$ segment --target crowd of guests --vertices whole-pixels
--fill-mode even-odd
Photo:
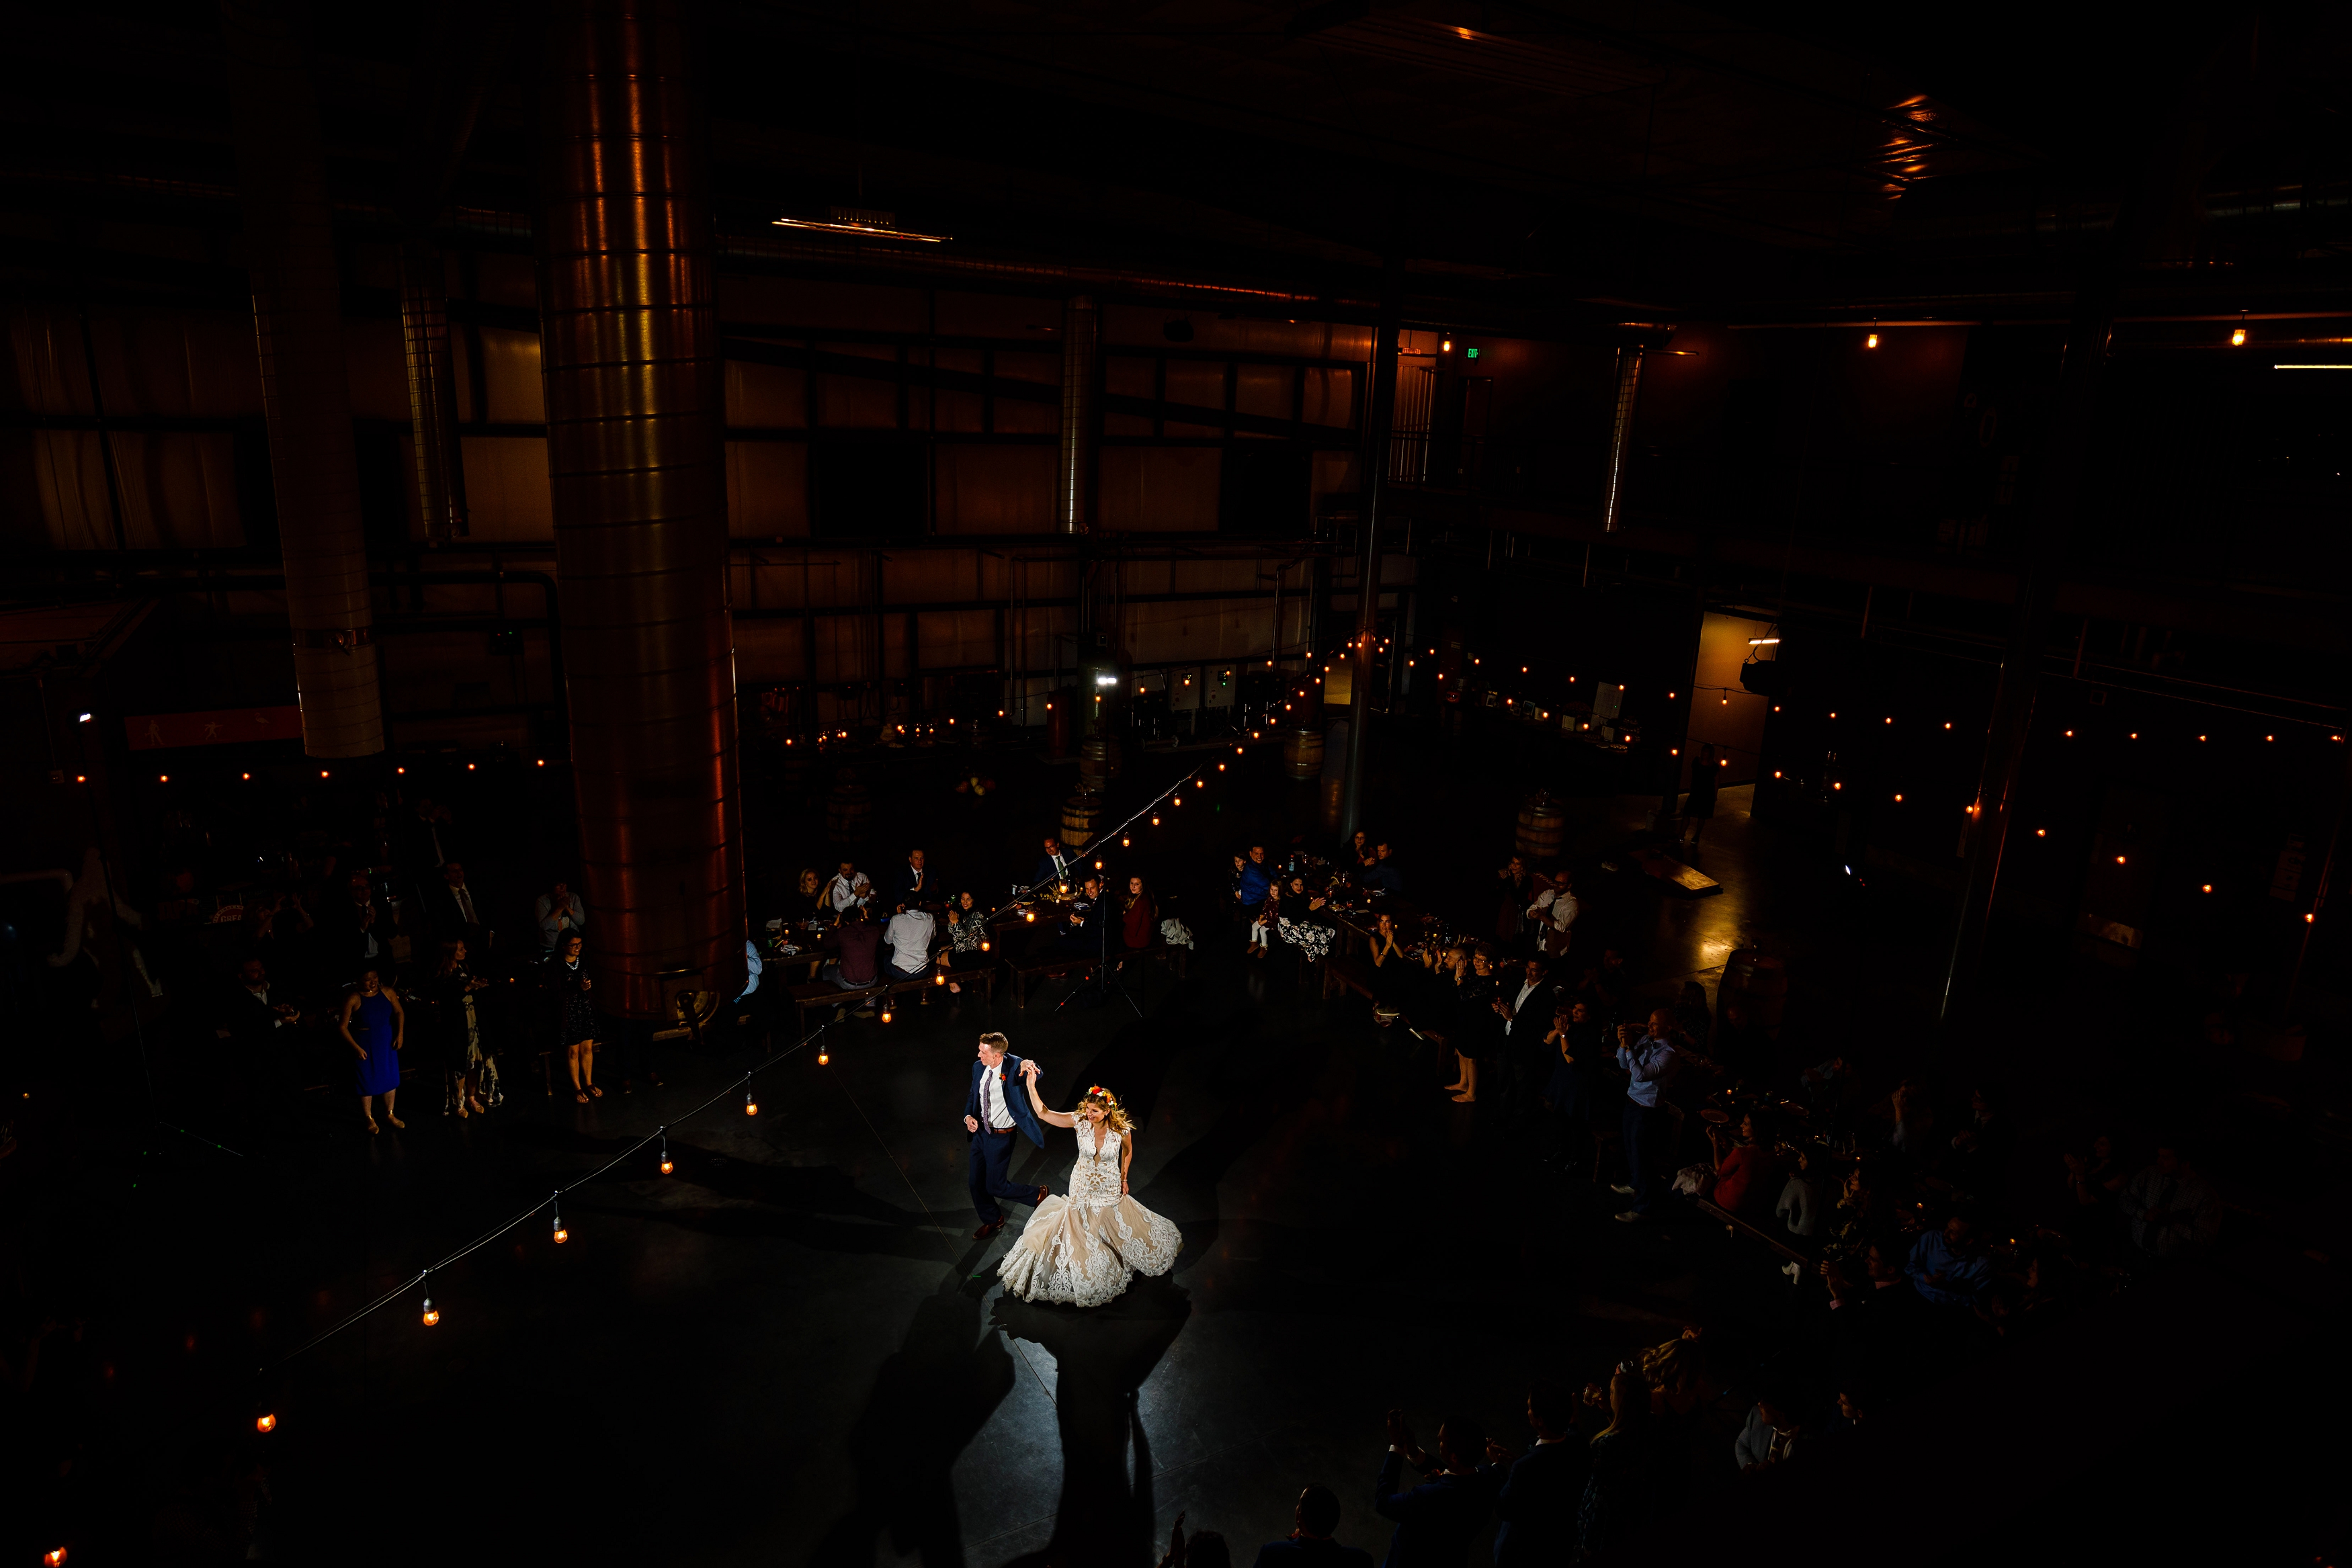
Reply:
[[[372,1133],[404,1127],[402,1092],[436,1096],[441,1114],[463,1120],[490,1113],[504,1101],[501,1064],[545,1053],[580,1103],[604,1096],[597,1076],[599,1047],[618,1044],[623,1092],[659,1085],[643,1029],[608,1018],[596,1006],[585,950],[592,917],[579,892],[559,877],[527,892],[475,879],[465,858],[478,837],[441,800],[393,788],[362,803],[358,822],[299,830],[259,856],[238,857],[241,876],[208,886],[193,856],[169,875],[147,936],[180,997],[194,997],[226,1072],[216,1074],[261,1134],[291,1122],[296,1095],[315,1084],[358,1094],[362,1124]]]
[[[781,958],[819,956],[818,979],[847,993],[898,981],[942,979],[950,995],[960,995],[975,974],[1004,963],[1058,957],[1097,958],[1109,967],[1167,939],[1160,901],[1139,874],[1109,879],[1094,870],[1095,862],[1066,852],[1057,836],[1047,833],[1029,876],[992,904],[971,890],[940,881],[923,849],[913,849],[878,884],[851,859],[842,859],[829,879],[808,868],[799,873],[794,907],[774,923],[766,950],[753,944],[752,961],[762,967]]]

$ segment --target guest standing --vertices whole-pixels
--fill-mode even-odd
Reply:
[[[488,1107],[480,1098],[480,1079],[486,1056],[482,1044],[476,993],[488,988],[488,981],[470,973],[466,965],[467,946],[461,939],[443,943],[439,962],[423,989],[438,1040],[445,1084],[445,1115],[452,1113],[463,1120],[472,1113],[487,1113]]]
[[[1121,901],[1121,935],[1123,945],[1131,951],[1148,948],[1158,939],[1158,919],[1156,903],[1140,876],[1129,876],[1126,894]]]
[[[1252,1568],[1373,1568],[1373,1560],[1368,1551],[1342,1546],[1333,1539],[1342,1513],[1339,1496],[1328,1487],[1312,1483],[1303,1490],[1294,1507],[1294,1531],[1288,1539],[1262,1546]]]
[[[578,1103],[603,1098],[603,1091],[593,1082],[593,1060],[599,1031],[591,996],[593,978],[583,958],[583,939],[575,933],[567,937],[558,951],[545,961],[543,974],[550,1011],[555,1026],[555,1045],[563,1054]]]
[[[1376,1482],[1374,1511],[1397,1524],[1385,1562],[1386,1568],[1458,1568],[1466,1562],[1469,1545],[1491,1511],[1496,1480],[1492,1471],[1479,1469],[1475,1458],[1486,1450],[1483,1431],[1474,1419],[1456,1414],[1440,1426],[1435,1462],[1414,1443],[1401,1410],[1391,1410],[1386,1417],[1390,1445]],[[1409,1490],[1399,1490],[1408,1461],[1432,1478]]]
[[[357,1089],[370,1134],[381,1132],[374,1115],[373,1101],[381,1096],[385,1118],[395,1129],[406,1125],[395,1114],[394,1104],[401,1076],[399,1052],[404,1043],[404,1013],[397,998],[383,986],[379,970],[371,965],[362,970],[359,988],[346,998],[338,1020],[339,1031],[357,1057]]]
[[[1706,743],[1695,763],[1690,789],[1684,807],[1682,837],[1695,847],[1716,811],[1721,768],[1714,745]]]
[[[1496,1568],[1549,1568],[1572,1560],[1579,1516],[1591,1469],[1590,1446],[1579,1437],[1571,1426],[1572,1402],[1567,1391],[1546,1382],[1532,1386],[1527,1403],[1527,1416],[1535,1435],[1535,1445],[1523,1456],[1515,1456],[1497,1443],[1488,1445],[1488,1459],[1510,1466],[1495,1502],[1498,1523],[1492,1549]]]
[[[1579,1559],[1593,1556],[1628,1538],[1654,1514],[1655,1483],[1650,1428],[1652,1401],[1650,1389],[1637,1372],[1622,1368],[1612,1376],[1607,1394],[1612,1420],[1589,1446],[1591,1471],[1580,1510],[1578,1541]]]
[[[551,953],[571,936],[584,934],[586,921],[583,903],[564,879],[559,879],[535,900],[535,915],[543,951]]]
[[[1674,1044],[1674,1015],[1666,1009],[1653,1011],[1648,1030],[1633,1040],[1632,1025],[1622,1026],[1616,1061],[1630,1076],[1622,1118],[1622,1150],[1629,1167],[1629,1183],[1618,1190],[1634,1199],[1629,1208],[1615,1217],[1622,1221],[1639,1221],[1650,1212],[1657,1199],[1656,1165],[1663,1156],[1669,1120],[1662,1094],[1671,1083],[1682,1056]]]

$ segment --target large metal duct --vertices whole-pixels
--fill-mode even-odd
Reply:
[[[441,253],[427,240],[404,243],[401,259],[400,302],[411,412],[415,482],[427,537],[436,542],[463,538],[469,532],[456,406],[455,380]]]
[[[317,108],[294,6],[284,0],[224,0],[222,11],[263,395],[305,747],[315,758],[353,758],[383,752],[384,738],[360,495],[341,322],[341,298],[324,181]]]
[[[1099,314],[1093,298],[1080,295],[1066,301],[1064,310],[1056,524],[1059,531],[1068,534],[1089,533],[1094,523],[1098,375]]]
[[[1639,344],[1619,348],[1612,435],[1606,475],[1602,527],[1604,532],[1619,532],[1622,525],[1627,461],[1634,422],[1637,389],[1643,350]]]
[[[710,240],[679,0],[558,0],[550,20],[541,258],[542,360],[569,710],[592,947],[607,1009],[631,1019],[667,1017],[678,989],[740,991],[746,963],[722,435],[723,400]]]

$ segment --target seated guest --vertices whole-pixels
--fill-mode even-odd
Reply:
[[[579,895],[569,887],[567,881],[559,878],[535,900],[535,915],[543,951],[552,951],[561,945],[568,935],[574,932],[584,933],[585,921],[584,905]],[[814,881],[814,873],[803,873],[803,877]]]
[[[1570,1563],[1573,1558],[1579,1515],[1591,1468],[1590,1445],[1578,1437],[1571,1424],[1573,1403],[1565,1388],[1540,1381],[1529,1390],[1526,1415],[1537,1440],[1525,1456],[1515,1456],[1496,1442],[1487,1445],[1488,1460],[1509,1467],[1495,1500],[1498,1523],[1492,1545],[1496,1568],[1537,1568]]]
[[[898,907],[884,930],[884,941],[889,949],[888,968],[890,978],[917,978],[929,969],[936,924],[931,914],[919,906],[903,904]]]
[[[1755,1199],[1772,1170],[1769,1143],[1760,1136],[1755,1113],[1746,1113],[1739,1117],[1735,1135],[1727,1138],[1722,1128],[1710,1125],[1707,1130],[1713,1152],[1716,1179],[1711,1197],[1716,1205],[1732,1215],[1741,1215]]]
[[[919,848],[909,852],[908,858],[893,873],[889,895],[892,904],[918,905],[932,902],[933,894],[925,863],[925,852]]]
[[[1800,1075],[1800,1088],[1811,1106],[1817,1110],[1835,1108],[1852,1080],[1852,1072],[1845,1057],[1836,1055],[1802,1071]]]
[[[949,943],[938,959],[953,973],[968,973],[992,960],[987,951],[990,929],[987,915],[976,906],[972,894],[968,890],[949,902],[946,915]],[[961,994],[961,982],[951,977],[948,988],[951,993]]]
[[[1133,952],[1150,947],[1159,937],[1159,921],[1156,903],[1140,875],[1129,877],[1126,892],[1120,901],[1120,940],[1126,948]]]
[[[864,904],[852,904],[842,915],[839,959],[824,967],[821,977],[843,990],[861,988],[877,984],[880,978],[879,953],[884,935],[882,928],[875,924]]]
[[[1790,1235],[1808,1237],[1815,1235],[1822,1225],[1822,1186],[1813,1169],[1813,1155],[1809,1147],[1801,1144],[1797,1149],[1795,1168],[1790,1172],[1775,1207],[1775,1213]]]
[[[840,862],[835,874],[828,885],[825,896],[830,908],[837,918],[845,918],[852,908],[863,908],[871,901],[872,890],[869,879],[848,860]]]
[[[1262,1546],[1252,1568],[1373,1568],[1373,1560],[1368,1552],[1341,1545],[1332,1539],[1342,1515],[1339,1499],[1330,1488],[1312,1483],[1303,1490],[1294,1507],[1294,1530],[1288,1539]]]
[[[2120,1210],[2116,1200],[2129,1175],[2117,1157],[2112,1138],[2104,1134],[2095,1136],[2082,1152],[2069,1152],[2063,1155],[2072,1214],[2063,1226],[2076,1243],[2094,1258],[2107,1259],[2119,1238],[2116,1224]]]
[[[1049,833],[1043,838],[1043,853],[1032,871],[1027,886],[1034,889],[1042,884],[1066,884],[1072,880],[1073,860],[1064,852],[1056,835]]]
[[[1395,1523],[1385,1568],[1457,1568],[1465,1562],[1470,1542],[1483,1526],[1491,1509],[1496,1487],[1492,1472],[1482,1472],[1476,1462],[1485,1451],[1484,1433],[1475,1419],[1457,1414],[1440,1425],[1435,1459],[1416,1446],[1401,1410],[1391,1410],[1386,1417],[1390,1446],[1376,1483],[1374,1511]],[[1432,1478],[1409,1490],[1401,1490],[1403,1469],[1408,1462]]]
[[[1954,1213],[1942,1229],[1923,1232],[1915,1241],[1904,1269],[1922,1300],[1935,1305],[1972,1306],[1980,1301],[1992,1281],[1992,1264],[1976,1241],[1973,1222],[1963,1214]]]
[[[1762,1386],[1734,1446],[1735,1460],[1742,1472],[1767,1467],[1789,1458],[1802,1430],[1790,1411],[1784,1392],[1774,1385]]]
[[[791,905],[792,924],[815,929],[834,924],[835,915],[825,880],[813,868],[804,868],[799,874],[796,886],[796,902]]]
[[[2183,1159],[2177,1144],[2168,1141],[2159,1144],[2153,1163],[2131,1177],[2117,1195],[2127,1239],[2141,1254],[2167,1260],[2191,1255],[2207,1248],[2219,1237],[2222,1208],[2217,1194],[2194,1167]]]
[[[1821,1251],[1824,1261],[1859,1264],[1869,1245],[1887,1228],[1876,1185],[1864,1166],[1858,1164],[1847,1172],[1841,1188],[1841,1195],[1828,1217],[1826,1236]]]
[[[1370,892],[1402,894],[1403,885],[1401,873],[1393,859],[1391,844],[1380,840],[1375,846],[1375,860],[1370,867],[1360,872],[1356,879],[1360,886]]]
[[[1327,907],[1328,900],[1321,894],[1309,892],[1303,877],[1293,876],[1278,894],[1280,915],[1275,923],[1279,935],[1289,945],[1298,949],[1308,961],[1319,961],[1329,954],[1336,925]],[[1269,913],[1276,908],[1275,901],[1266,905]]]

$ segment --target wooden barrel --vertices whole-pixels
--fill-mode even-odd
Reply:
[[[1063,846],[1074,854],[1086,849],[1095,838],[1103,807],[1102,796],[1098,793],[1091,793],[1082,789],[1067,798],[1063,806],[1060,836]]]
[[[1309,726],[1297,726],[1286,731],[1282,746],[1286,775],[1295,779],[1309,779],[1318,778],[1322,772],[1325,754],[1325,735],[1320,728]]]
[[[853,770],[842,768],[826,800],[826,825],[828,841],[835,844],[857,844],[866,839],[872,809],[871,789],[857,780]]]
[[[1116,738],[1108,736],[1094,736],[1081,742],[1079,756],[1080,790],[1099,795],[1106,791],[1110,780],[1118,777],[1123,769],[1123,760],[1119,745]]]
[[[1719,988],[1718,1004],[1735,999],[1744,1004],[1750,1025],[1775,1030],[1782,1025],[1789,980],[1782,960],[1752,947],[1737,950],[1728,958]]]
[[[1542,790],[1527,798],[1518,812],[1516,846],[1519,855],[1532,862],[1559,856],[1563,840],[1565,815],[1563,805]]]

